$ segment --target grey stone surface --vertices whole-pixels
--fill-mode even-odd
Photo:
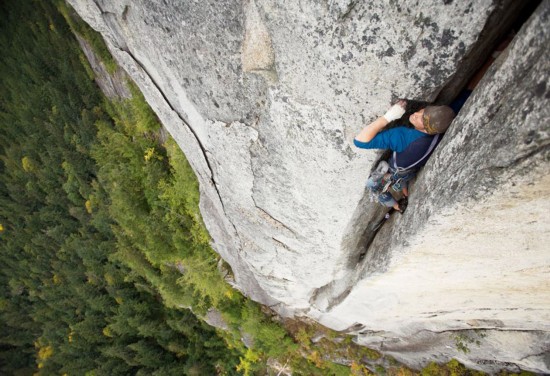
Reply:
[[[550,70],[548,21],[550,16],[550,2],[544,2],[518,34],[508,49],[494,64],[457,118],[412,188],[413,193],[405,216],[395,216],[377,235],[363,260],[341,281],[336,282],[321,295],[333,299],[348,287],[350,293],[340,298],[329,312],[320,314],[320,319],[330,326],[345,326],[361,322],[364,327],[355,329],[359,343],[378,348],[411,365],[419,367],[425,364],[427,354],[440,361],[448,361],[452,356],[472,367],[494,372],[503,367],[515,371],[518,367],[536,372],[549,372],[550,328],[549,301],[550,281],[547,277],[550,271],[548,246],[550,239],[549,217],[550,175],[550,134],[547,84]],[[456,337],[475,338],[467,353],[460,351]],[[483,337],[468,329],[477,329]],[[359,234],[355,233],[356,241],[360,244]]]
[[[77,40],[89,63],[95,75],[95,81],[103,93],[109,98],[120,99],[130,98],[131,94],[127,83],[128,77],[124,71],[120,67],[112,74],[109,73],[105,65],[95,53],[89,43],[80,36],[76,35]]]
[[[231,265],[237,286],[248,295],[286,315],[308,315],[337,330],[348,328],[358,335],[357,342],[384,350],[414,366],[461,355],[459,359],[481,369],[493,370],[504,365],[545,372],[550,318],[548,195],[548,1],[543,1],[537,12],[485,78],[414,185],[409,212],[385,225],[362,258],[365,230],[382,212],[365,197],[363,183],[378,152],[353,150],[352,139],[362,126],[382,114],[392,100],[399,97],[423,101],[452,97],[464,79],[490,51],[491,44],[519,2],[508,1],[449,1],[361,2],[348,0],[322,1],[137,1],[69,0],[81,16],[104,36],[113,54],[138,85],[157,114],[187,156],[201,183],[201,209],[216,251]],[[479,347],[467,354],[458,353],[449,332],[475,329],[488,331]]]
[[[205,322],[209,324],[209,325],[223,330],[227,330],[229,329],[229,325],[227,323],[224,319],[219,311],[213,308],[212,308],[207,311],[205,318],[204,316],[204,318]]]

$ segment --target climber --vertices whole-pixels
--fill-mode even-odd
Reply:
[[[367,181],[367,187],[381,204],[403,213],[406,207],[409,194],[408,183],[427,161],[449,126],[481,79],[495,60],[509,45],[516,33],[512,30],[500,42],[492,54],[470,80],[465,88],[449,106],[429,106],[418,111],[409,116],[409,121],[414,128],[400,126],[387,130],[383,130],[390,122],[400,119],[405,113],[407,102],[403,99],[393,105],[384,115],[365,127],[355,138],[354,143],[358,148],[367,149],[390,149],[392,153],[389,161],[381,161],[369,177]],[[403,197],[398,203],[394,195]]]
[[[441,134],[446,131],[456,114],[450,106],[429,106],[410,115],[409,120],[414,128],[400,126],[387,130],[383,130],[389,123],[402,117],[405,112],[407,102],[401,99],[389,109],[384,115],[365,127],[355,138],[354,143],[358,148],[373,149],[389,149],[394,151],[388,162],[382,161],[367,181],[367,186],[376,197],[380,203],[388,207],[392,207],[398,211],[403,212],[406,198],[398,203],[390,191],[402,192],[405,198],[408,196],[408,182],[414,177],[421,166],[423,166],[441,139]]]
[[[513,34],[509,34],[499,45],[493,54],[470,80],[467,86],[449,106],[428,106],[416,112],[409,116],[409,121],[414,128],[400,126],[387,130],[383,130],[390,122],[400,119],[406,111],[407,101],[401,100],[393,105],[384,115],[365,127],[354,139],[354,143],[357,147],[367,149],[390,149],[393,153],[388,161],[381,161],[375,170],[369,177],[366,186],[380,203],[402,213],[406,208],[408,194],[408,182],[413,179],[417,172],[427,161],[449,126],[483,76],[499,54],[505,49],[513,38]],[[394,196],[401,193],[404,197],[398,203]]]

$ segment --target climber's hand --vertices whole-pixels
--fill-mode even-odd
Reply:
[[[405,110],[406,110],[407,105],[407,101],[403,99],[398,100],[395,104],[396,104],[400,106]]]
[[[407,101],[403,100],[400,100],[392,106],[383,116],[388,122],[399,119],[400,118],[404,115]]]

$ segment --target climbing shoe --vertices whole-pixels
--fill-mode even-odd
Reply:
[[[404,213],[408,205],[408,197],[404,196],[406,197],[404,197],[398,201],[399,210],[398,211],[402,214]]]

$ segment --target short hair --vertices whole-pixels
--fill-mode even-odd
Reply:
[[[447,130],[456,115],[452,109],[448,106],[429,106],[424,109],[423,118],[423,122],[424,128],[428,134],[435,135],[433,134],[443,133]]]

